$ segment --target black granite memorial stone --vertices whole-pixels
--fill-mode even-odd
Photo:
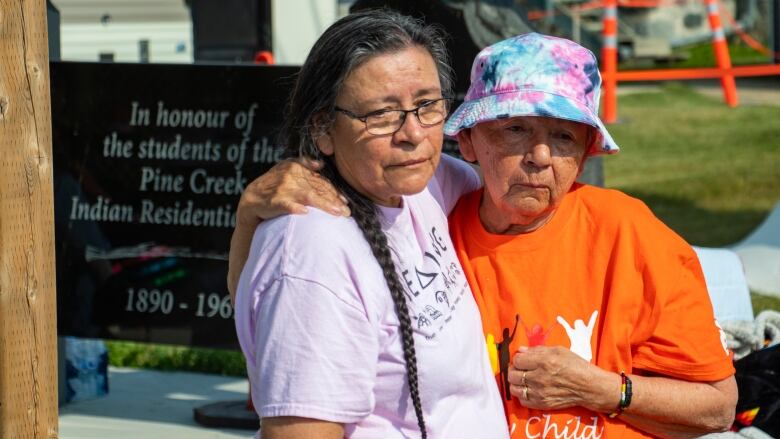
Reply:
[[[55,219],[59,334],[224,348],[237,348],[232,309],[226,289],[227,255],[236,204],[244,187],[280,159],[282,152],[277,138],[283,111],[297,68],[274,66],[127,64],[53,62],[51,66]]]

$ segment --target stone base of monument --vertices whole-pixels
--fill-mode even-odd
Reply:
[[[260,421],[256,412],[252,409],[248,409],[246,400],[235,400],[233,401],[225,401],[204,405],[193,409],[195,421],[204,426],[216,428],[227,428],[257,430],[260,425]]]

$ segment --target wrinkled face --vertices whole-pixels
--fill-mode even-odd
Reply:
[[[481,220],[488,230],[494,233],[522,233],[532,231],[544,225],[550,218],[579,175],[588,147],[590,127],[584,124],[554,118],[540,117],[514,117],[481,123],[459,135],[459,142],[462,153],[467,160],[477,160],[483,172],[485,185],[485,191],[480,209]]]
[[[443,138],[443,123],[428,127],[422,126],[413,114],[408,113],[402,127],[394,134],[374,135],[367,132],[364,122],[337,111],[335,121],[325,134],[317,138],[317,146],[325,155],[332,155],[339,172],[352,187],[378,204],[389,206],[398,206],[402,195],[409,195],[421,192],[432,177],[439,162]],[[379,55],[368,60],[352,71],[346,79],[336,101],[336,106],[360,116],[380,110],[412,109],[425,103],[443,97],[435,62],[429,53],[423,48],[414,45],[397,52]]]

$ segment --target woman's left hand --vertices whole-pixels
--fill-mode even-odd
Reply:
[[[565,347],[557,346],[538,346],[530,348],[522,347],[514,357],[508,375],[510,386],[510,393],[525,406],[531,408],[552,410],[580,406],[596,412],[610,412],[619,405],[621,380],[619,375],[605,371],[583,359]]]
[[[250,246],[256,228],[261,221],[285,214],[302,214],[308,211],[307,206],[312,206],[336,215],[350,216],[346,201],[330,182],[317,172],[322,166],[322,162],[301,158],[283,160],[248,185],[241,195],[236,212],[236,223],[231,240],[228,264],[227,286],[231,299],[235,304],[235,295],[241,272],[249,254]]]

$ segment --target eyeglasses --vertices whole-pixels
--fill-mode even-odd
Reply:
[[[384,135],[393,134],[399,130],[403,125],[408,114],[413,113],[420,124],[425,127],[433,126],[442,122],[447,116],[449,98],[441,98],[428,101],[417,107],[410,110],[378,110],[361,116],[343,108],[335,107],[335,111],[341,112],[352,118],[364,122],[367,132],[374,135]]]

